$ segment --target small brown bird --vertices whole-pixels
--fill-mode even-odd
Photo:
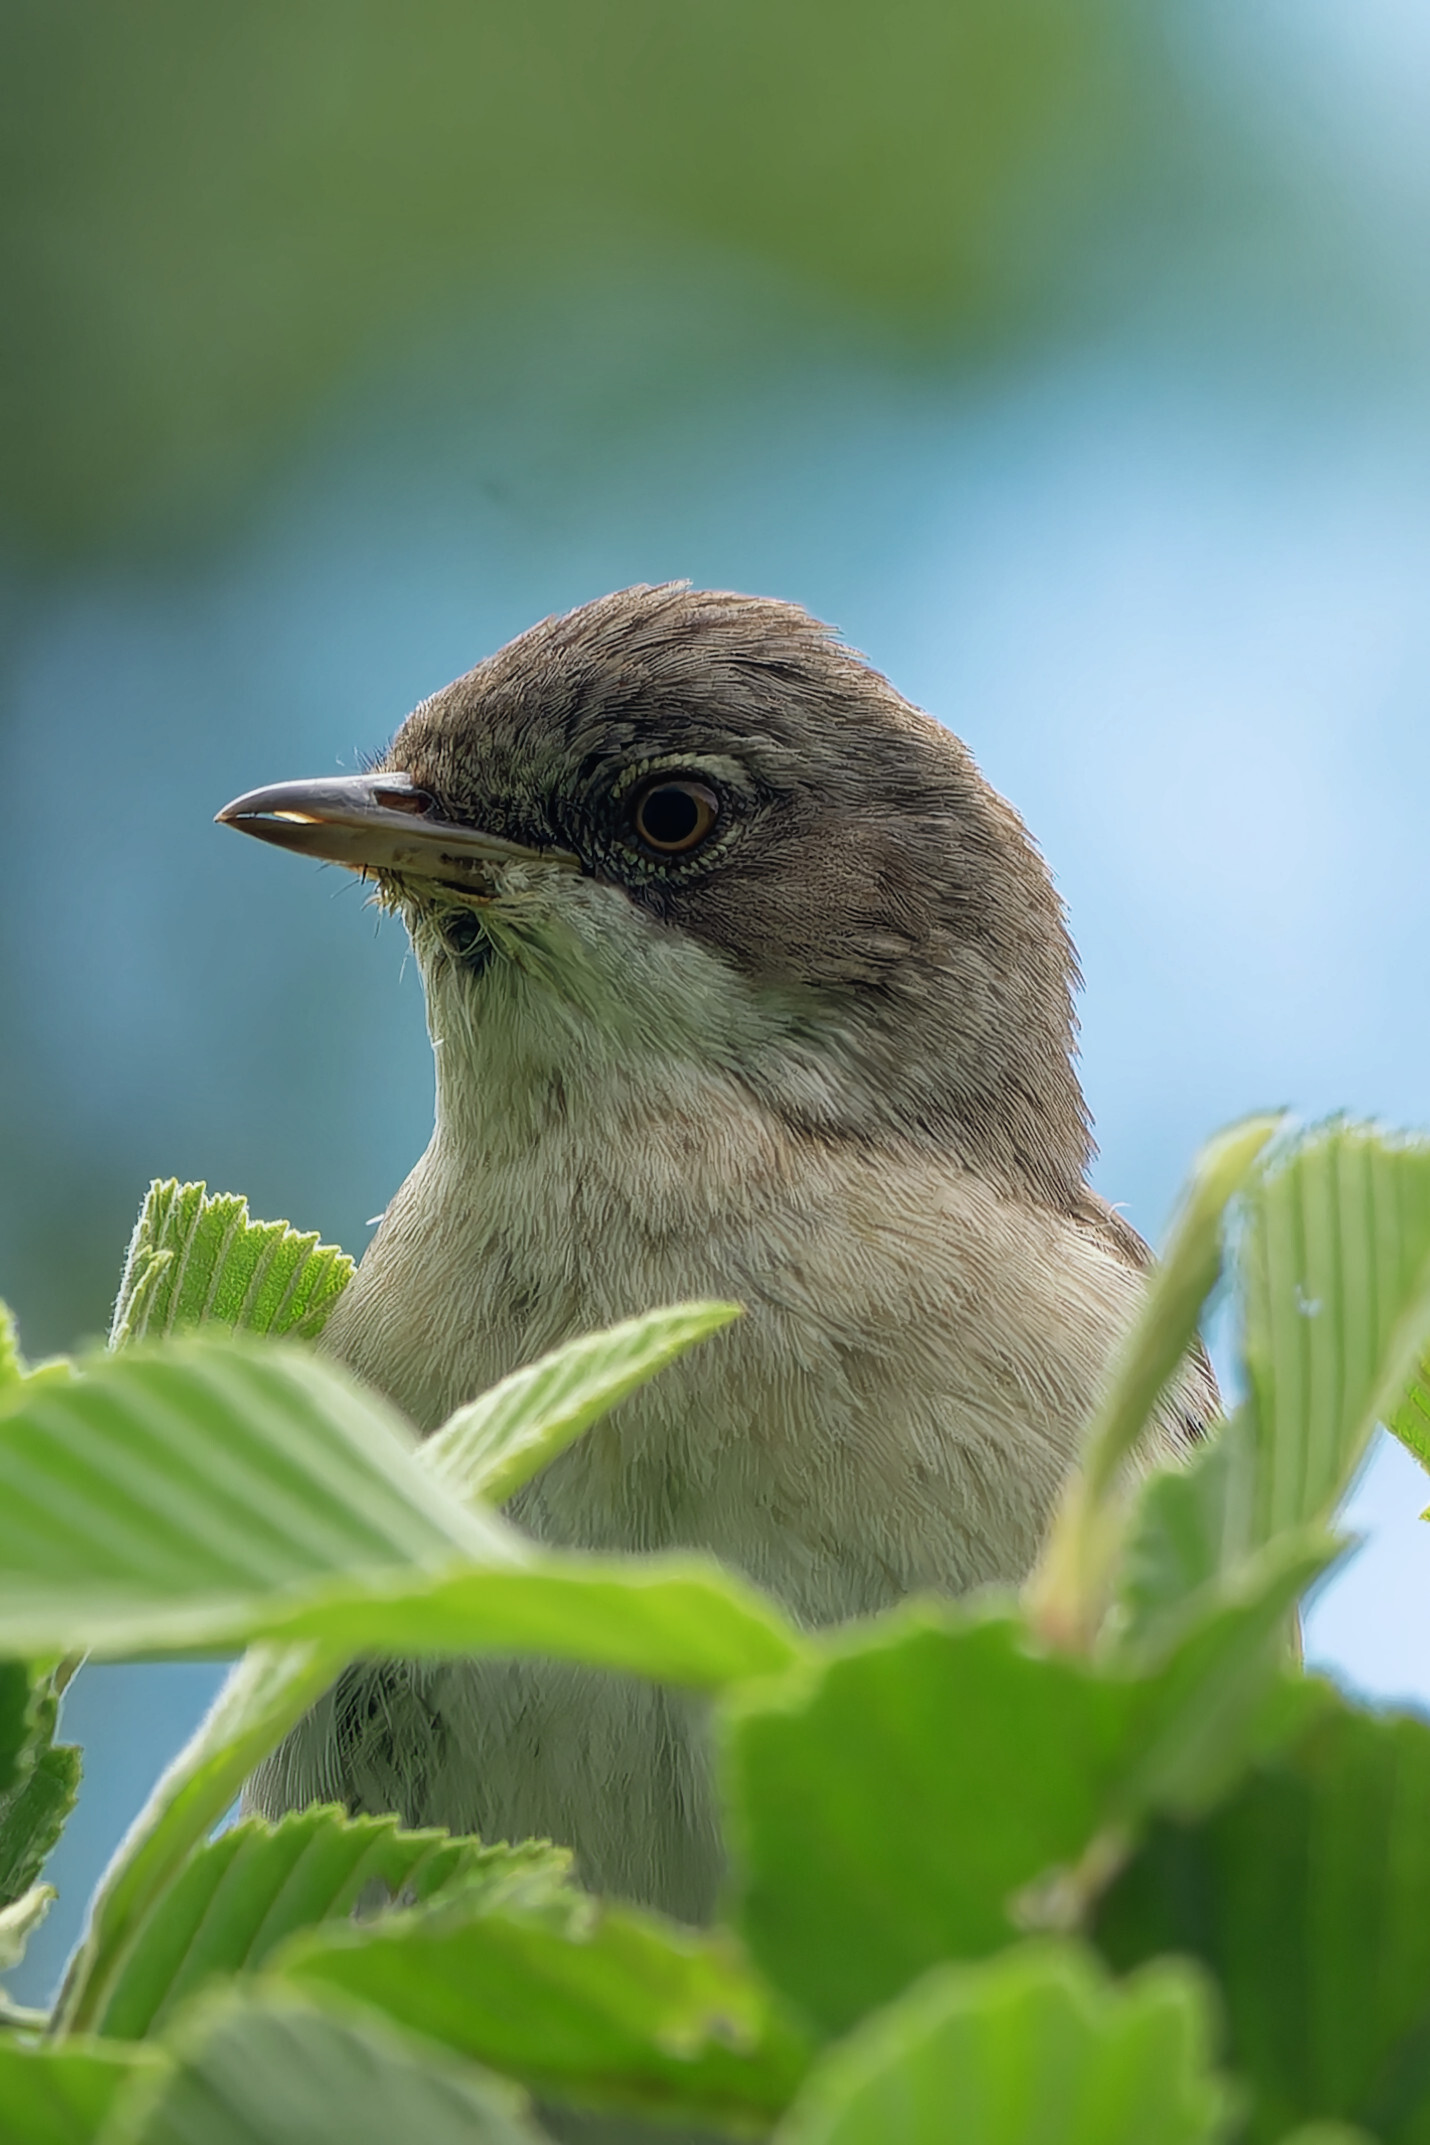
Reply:
[[[219,815],[244,832],[367,872],[407,924],[426,987],[438,1093],[433,1141],[395,1197],[324,1342],[428,1430],[497,1378],[569,1337],[677,1298],[737,1298],[748,1315],[623,1404],[521,1493],[512,1515],[541,1539],[606,1552],[701,1547],[739,1568],[811,1626],[878,1610],[921,1588],[953,1592],[1026,1574],[1113,1348],[1138,1306],[1147,1247],[1085,1183],[1090,1128],[1073,1061],[1075,956],[1047,870],[1017,815],[982,779],[966,749],[797,606],[674,585],[632,588],[537,625],[415,710],[372,773],[256,790]],[[495,1837],[543,1834],[575,1847],[586,1882],[696,1920],[710,1914],[722,1859],[697,1704],[680,1694],[560,1664],[528,1661],[367,1667],[350,1672],[255,1780],[250,1799],[271,1814],[319,1796]],[[1216,1409],[1210,1372],[1189,1361],[1162,1427],[1176,1441]]]

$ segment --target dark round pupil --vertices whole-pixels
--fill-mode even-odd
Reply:
[[[702,816],[701,801],[686,788],[671,785],[652,790],[643,801],[640,812],[641,828],[647,839],[656,845],[676,847],[689,840],[698,829]]]

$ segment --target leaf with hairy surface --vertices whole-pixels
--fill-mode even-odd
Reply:
[[[394,1817],[348,1817],[336,1807],[313,1807],[274,1823],[248,1818],[199,1847],[138,1933],[94,2030],[109,2037],[136,2040],[161,2029],[172,2011],[214,1978],[257,1970],[284,1939],[325,1920],[345,1918],[372,1893],[379,1904],[399,1897],[423,1903],[454,1884],[486,1890],[558,1886],[569,1873],[570,1854],[537,1842],[492,1846],[437,1831],[405,1831]]]
[[[21,1783],[0,1799],[0,1906],[7,1905],[24,1894],[37,1880],[77,1801],[82,1771],[82,1754],[78,1746],[48,1744],[36,1751],[30,1768]]]
[[[299,1234],[285,1222],[252,1222],[246,1200],[236,1195],[208,1195],[204,1183],[180,1184],[173,1179],[152,1182],[131,1238],[111,1328],[110,1344],[114,1349],[211,1321],[255,1333],[312,1338],[319,1333],[355,1270],[354,1262],[336,1247],[319,1243],[317,1232]]]

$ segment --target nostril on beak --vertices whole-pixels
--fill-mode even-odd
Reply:
[[[430,793],[403,783],[391,787],[374,785],[372,792],[374,802],[385,808],[417,816],[429,815],[435,811],[435,800]]]

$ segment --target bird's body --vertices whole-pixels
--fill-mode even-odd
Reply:
[[[958,744],[792,607],[664,589],[630,591],[536,629],[413,715],[370,784],[396,813],[496,837],[495,862],[390,878],[423,966],[437,1066],[437,1127],[338,1308],[324,1343],[428,1428],[508,1371],[567,1338],[661,1303],[707,1295],[741,1301],[747,1316],[632,1396],[524,1490],[512,1516],[545,1540],[609,1551],[702,1547],[736,1566],[811,1626],[875,1611],[920,1588],[953,1592],[1025,1574],[1115,1343],[1137,1308],[1145,1248],[1084,1184],[1088,1134],[1071,1059],[1072,953],[1040,858]],[[322,1795],[497,1837],[541,1833],[575,1846],[588,1882],[696,1919],[710,1912],[721,1862],[699,1708],[684,1696],[558,1664],[505,1662],[354,1670],[257,1777],[252,1798],[270,1812]],[[1193,1363],[1166,1413],[1167,1438],[1212,1410],[1215,1389]]]

